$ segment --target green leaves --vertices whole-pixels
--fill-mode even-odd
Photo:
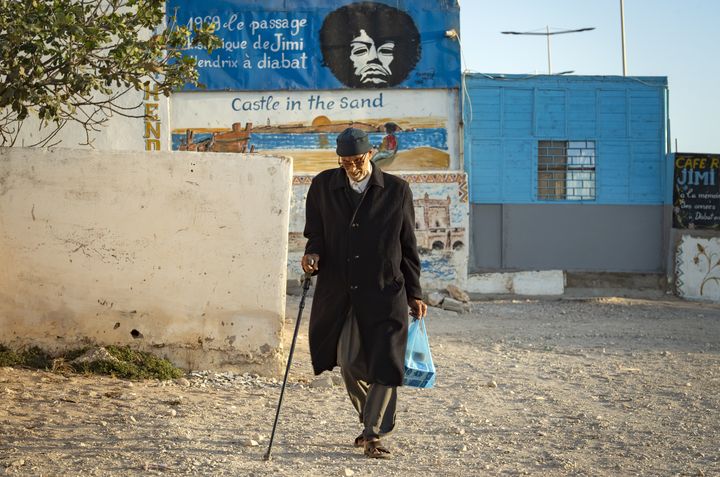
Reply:
[[[159,91],[166,95],[188,83],[197,85],[196,61],[191,57],[184,57],[181,50],[189,45],[209,50],[219,47],[223,43],[213,32],[214,25],[191,31],[171,21],[170,28],[157,32],[164,21],[164,0],[0,0],[0,145],[7,145],[19,129],[18,125],[33,111],[44,121],[54,123],[59,127],[69,121],[81,123],[88,132],[96,129],[112,114],[133,115],[115,104],[123,88],[139,88],[148,80],[157,85]]]

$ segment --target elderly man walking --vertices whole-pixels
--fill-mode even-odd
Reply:
[[[314,177],[307,196],[305,235],[307,243],[302,262],[303,271],[317,274],[317,284],[310,317],[309,334],[312,363],[316,375],[339,365],[347,391],[363,426],[363,431],[354,441],[355,447],[363,447],[366,457],[388,458],[390,453],[379,440],[394,429],[398,386],[402,385],[409,313],[423,319],[427,310],[420,285],[420,264],[414,232],[415,223],[412,193],[407,182],[395,176],[387,174],[371,164],[371,146],[365,131],[349,127],[337,137],[338,168],[325,171]]]

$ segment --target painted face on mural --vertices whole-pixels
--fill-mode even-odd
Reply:
[[[379,88],[397,85],[405,81],[419,60],[421,55],[420,34],[412,18],[405,12],[384,4],[369,2],[348,4],[327,15],[320,31],[320,41],[323,57],[323,62],[340,82],[349,87],[360,88]]]
[[[390,66],[394,58],[395,41],[386,41],[378,45],[362,28],[359,35],[351,41],[350,56],[354,69],[354,74],[360,78],[360,82],[364,84],[387,84],[392,73]]]

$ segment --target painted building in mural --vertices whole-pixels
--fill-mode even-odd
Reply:
[[[304,250],[304,202],[310,182],[317,172],[338,166],[335,145],[336,134],[350,126],[366,130],[375,149],[372,161],[384,170],[407,179],[413,191],[418,215],[417,234],[421,244],[424,284],[442,286],[448,282],[464,282],[467,271],[467,242],[468,200],[466,175],[462,172],[459,98],[460,76],[459,44],[444,32],[459,29],[459,4],[435,0],[356,2],[332,0],[296,1],[208,1],[170,0],[167,11],[176,12],[178,24],[214,23],[224,46],[210,54],[189,50],[185,53],[197,57],[201,82],[207,86],[202,90],[191,88],[173,95],[170,116],[171,149],[186,151],[253,152],[293,157],[294,172],[290,222],[288,276],[300,276],[299,260]]]
[[[657,77],[478,75],[467,75],[466,81],[471,108],[465,109],[465,168],[468,173],[471,208],[471,270],[558,270],[635,272],[664,272],[668,269],[671,214],[671,199],[668,194],[672,173],[667,137],[667,78]]]

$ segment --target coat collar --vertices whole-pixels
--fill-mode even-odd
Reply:
[[[346,187],[348,183],[347,179],[347,175],[343,167],[339,167],[334,170],[330,183],[330,186],[333,190]],[[382,170],[378,166],[373,164],[370,178],[368,186],[376,185],[384,189],[384,179]]]

